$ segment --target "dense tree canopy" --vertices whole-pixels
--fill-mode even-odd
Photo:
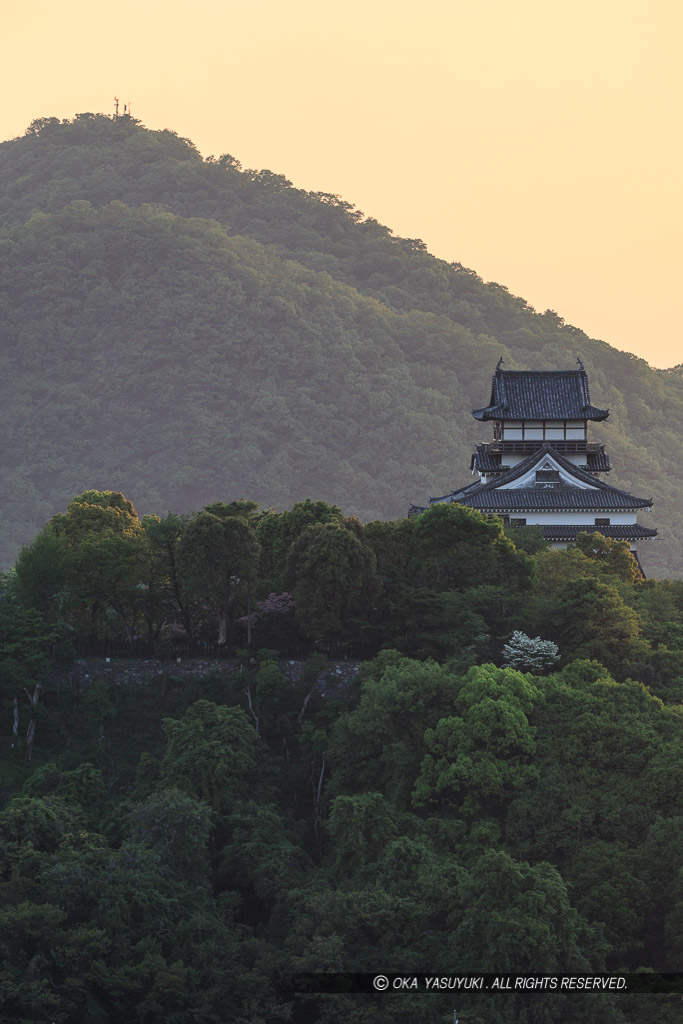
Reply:
[[[574,972],[676,970],[680,957],[683,760],[683,584],[643,579],[627,550],[586,535],[572,551],[518,550],[499,522],[459,507],[437,507],[409,520],[363,524],[327,502],[302,501],[283,513],[261,508],[252,500],[215,501],[196,513],[139,517],[120,492],[88,490],[51,518],[0,583],[0,715],[7,741],[0,750],[0,988],[6,1020],[151,1024],[233,1021],[249,1024],[429,1024],[452,1021],[453,994],[296,995],[290,981],[299,971],[408,971]],[[650,996],[644,1008],[634,995],[526,992],[459,992],[457,1010],[463,1024],[642,1024],[675,1024],[680,1000]],[[236,656],[214,675],[180,677],[173,657],[161,677],[146,678],[149,661],[140,661],[132,682],[95,659],[75,663],[73,654],[95,638],[133,656],[143,642],[161,657],[210,642]],[[363,643],[378,653],[341,678],[318,652],[302,669],[281,654],[291,644]],[[530,657],[521,640],[557,645],[526,674],[504,663],[511,651]],[[252,647],[241,651],[251,621]]]

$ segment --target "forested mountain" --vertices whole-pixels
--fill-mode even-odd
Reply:
[[[502,354],[507,368],[571,368],[579,352],[590,375],[593,402],[612,411],[592,436],[608,443],[614,468],[610,482],[656,502],[651,519],[661,536],[642,553],[651,575],[683,575],[683,518],[679,502],[683,380],[679,368],[662,372],[571,327],[550,311],[541,315],[497,284],[485,284],[470,270],[432,258],[420,240],[402,239],[335,196],[303,192],[273,172],[243,170],[231,156],[203,159],[192,144],[169,131],[151,132],[132,119],[83,114],[64,124],[51,117],[32,123],[25,136],[0,145],[0,401],[3,441],[2,563],[7,565],[43,522],[84,488],[120,488],[142,512],[191,509],[244,496],[283,507],[311,493],[366,519],[401,516],[412,502],[466,481],[471,447],[484,433],[469,411],[487,399],[491,371]]]

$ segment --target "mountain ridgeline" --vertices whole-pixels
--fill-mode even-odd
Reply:
[[[150,132],[133,119],[83,114],[66,123],[50,117],[33,122],[24,136],[0,145],[0,388],[3,443],[2,565],[7,566],[49,517],[85,488],[116,488],[132,498],[142,512],[185,510],[246,496],[264,505],[286,507],[308,494],[337,504],[366,520],[402,516],[410,503],[466,482],[472,444],[487,437],[469,411],[487,400],[491,370],[502,354],[507,368],[570,368],[580,353],[590,377],[592,401],[612,412],[591,437],[608,443],[614,468],[609,481],[656,503],[644,525],[657,525],[660,537],[642,551],[645,570],[655,576],[683,576],[683,517],[680,500],[683,377],[679,366],[663,372],[566,324],[552,310],[541,314],[497,284],[485,283],[471,270],[433,258],[419,239],[402,239],[337,196],[303,191],[270,170],[243,170],[232,156],[202,158],[192,143],[170,131]]]

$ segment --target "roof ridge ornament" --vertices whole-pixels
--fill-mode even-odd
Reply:
[[[580,420],[603,421],[609,416],[609,410],[596,408],[591,404],[587,372],[579,355],[575,369],[559,370],[507,370],[503,368],[504,357],[500,356],[492,380],[490,398],[487,406],[472,410],[475,419],[482,421],[487,420]]]

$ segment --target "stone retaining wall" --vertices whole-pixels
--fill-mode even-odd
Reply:
[[[57,686],[67,686],[76,691],[86,687],[95,681],[107,681],[114,685],[141,685],[168,677],[193,679],[213,675],[230,675],[240,668],[238,661],[226,660],[182,659],[174,660],[142,659],[77,659],[67,666],[55,666],[50,675],[50,683]],[[318,681],[323,692],[350,680],[358,673],[361,662],[342,661],[329,663],[319,676]],[[306,667],[306,661],[282,661],[280,665],[286,677],[293,682],[298,680]]]

